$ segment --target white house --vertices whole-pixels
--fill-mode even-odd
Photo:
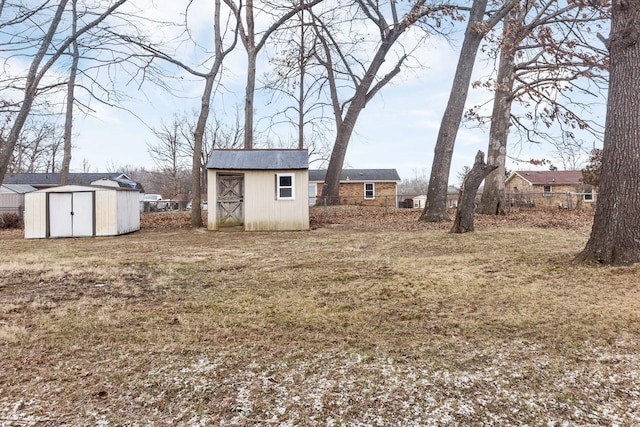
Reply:
[[[214,150],[207,164],[208,174],[208,229],[217,230],[236,227],[249,231],[266,231],[309,230],[308,183],[308,150],[268,150]]]

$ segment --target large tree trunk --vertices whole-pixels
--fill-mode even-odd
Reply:
[[[612,7],[612,21],[609,45],[610,55],[610,78],[599,196],[591,235],[584,249],[575,259],[581,261],[586,261],[617,265],[627,265],[640,261],[640,126],[640,100],[638,96],[640,89],[640,1],[614,0]]]
[[[206,77],[205,88],[201,100],[201,107],[198,119],[194,133],[194,148],[192,158],[192,201],[191,226],[195,228],[202,227],[201,199],[202,191],[200,179],[202,167],[201,162],[201,155],[205,130],[210,110],[210,101],[217,70],[212,72]]]
[[[434,150],[434,156],[427,195],[426,205],[420,217],[422,221],[436,222],[450,219],[447,213],[446,202],[447,190],[454,144],[461,121],[468,92],[474,64],[479,45],[485,34],[482,24],[488,0],[474,0],[471,10],[449,100],[443,117]]]
[[[402,30],[388,37],[382,44],[372,61],[364,77],[356,89],[355,94],[344,118],[339,124],[332,152],[326,174],[321,196],[325,203],[330,204],[339,204],[339,193],[340,177],[348,145],[359,115],[365,107],[369,97],[369,91],[374,83],[374,79],[384,62],[386,55],[395,41],[404,30]]]
[[[68,183],[69,174],[72,155],[72,140],[73,112],[75,97],[75,84],[79,60],[79,52],[78,43],[76,38],[77,26],[77,0],[72,0],[72,13],[73,17],[72,24],[72,32],[73,42],[71,46],[72,62],[69,75],[69,80],[67,83],[67,92],[66,109],[63,142],[63,159],[60,172],[59,184],[64,185]],[[55,156],[52,161],[55,163]]]
[[[475,201],[478,190],[481,183],[490,172],[496,169],[496,166],[486,164],[484,161],[484,153],[478,150],[473,167],[466,175],[460,190],[458,207],[457,208],[454,223],[450,233],[466,233],[474,230],[473,219],[475,205]]]
[[[245,45],[248,59],[247,74],[247,82],[245,92],[245,120],[244,143],[244,149],[250,150],[253,149],[254,127],[253,123],[255,87],[256,73],[256,63],[258,51],[255,42],[255,29],[253,4],[253,0],[246,0],[245,13],[247,26],[246,31]]]
[[[487,164],[498,167],[486,177],[481,200],[477,210],[479,214],[496,215],[503,215],[508,208],[506,204],[505,185],[506,155],[513,97],[513,88],[515,76],[515,53],[517,34],[515,26],[515,10],[512,10],[507,16],[504,23],[503,36],[495,93],[491,122],[487,155]]]
[[[192,201],[191,224],[193,228],[198,228],[203,226],[202,220],[201,203],[202,187],[200,178],[202,173],[203,165],[201,161],[202,149],[206,126],[210,111],[210,102],[213,91],[214,82],[222,65],[225,56],[232,51],[235,44],[235,40],[228,50],[224,51],[222,45],[221,15],[221,0],[215,0],[214,5],[214,26],[215,48],[215,59],[209,72],[206,77],[205,86],[201,100],[201,107],[198,120],[194,132],[194,143],[192,159]]]

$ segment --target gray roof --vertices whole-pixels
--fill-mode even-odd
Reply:
[[[401,180],[396,169],[343,169],[340,177],[340,181],[395,181],[399,182]],[[309,170],[309,181],[316,182],[324,182],[327,170]]]
[[[15,193],[23,194],[31,192],[37,190],[33,186],[25,184],[4,184],[1,186]]]
[[[207,164],[207,169],[238,170],[277,170],[300,169],[308,169],[308,150],[276,149],[242,150],[226,150],[220,149],[212,152]]]
[[[103,178],[96,181],[91,181],[97,185],[100,185],[100,181],[104,179],[105,180],[112,181],[118,184],[119,187],[124,188],[128,188],[143,191],[143,188],[141,184],[124,177],[117,177],[113,178]]]
[[[2,184],[25,184],[40,188],[46,187],[50,187],[59,185],[60,173],[17,173],[15,174],[7,174]],[[126,174],[119,172],[114,173],[69,173],[69,184],[82,185],[89,185],[93,182],[104,178],[111,179],[123,179],[130,180]]]

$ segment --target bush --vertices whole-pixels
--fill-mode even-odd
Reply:
[[[18,228],[22,228],[22,221],[19,215],[14,213],[7,213],[0,215],[0,229]]]

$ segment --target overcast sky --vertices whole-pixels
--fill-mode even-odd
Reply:
[[[418,56],[424,68],[405,71],[379,93],[367,106],[359,118],[346,157],[346,166],[354,168],[396,168],[403,179],[429,173],[438,130],[448,97],[458,56],[459,42],[451,44],[431,38],[431,43],[420,50]],[[128,165],[152,168],[154,164],[148,153],[148,144],[157,141],[149,127],[159,127],[161,121],[170,122],[174,113],[180,114],[198,109],[202,82],[194,81],[183,86],[180,99],[148,85],[141,91],[134,85],[127,89],[131,99],[124,106],[138,116],[122,110],[93,103],[96,112],[92,116],[78,117],[74,124],[74,146],[72,170],[81,171],[85,160],[93,171],[104,171],[116,165]],[[214,114],[232,116],[243,97],[245,75],[242,46],[226,64],[225,92],[216,96]],[[450,183],[457,184],[456,174],[466,166],[471,166],[476,152],[481,149],[486,152],[488,140],[488,127],[484,129],[462,127],[459,131],[452,163]],[[524,159],[535,158],[554,159],[555,155],[551,146],[512,145],[510,154]],[[262,95],[258,94],[255,106],[256,121],[274,108]],[[467,106],[472,106],[485,101],[490,95],[482,89],[470,90]],[[474,73],[476,78],[490,74],[494,63],[481,58],[477,63]],[[507,169],[532,169],[541,168],[526,164],[518,164],[509,159]],[[154,9],[159,15],[174,13],[162,4],[161,10]],[[195,23],[202,31],[207,30],[207,19]]]

